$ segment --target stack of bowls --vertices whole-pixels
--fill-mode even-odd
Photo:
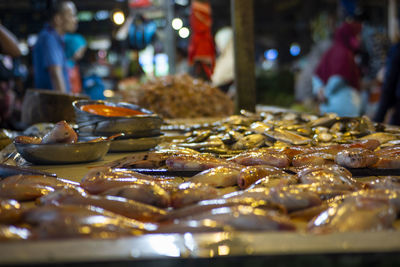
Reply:
[[[79,100],[72,103],[76,117],[76,122],[78,126],[79,135],[83,137],[112,136],[116,134],[123,133],[124,135],[117,138],[112,141],[110,147],[110,152],[126,152],[147,150],[157,145],[162,139],[161,129],[162,120],[157,114],[133,104],[121,102],[116,103],[112,102],[96,100]],[[113,107],[129,109],[135,111],[134,115],[119,116],[99,115],[100,113],[93,112],[84,107],[94,107],[91,105],[102,108],[103,105],[105,110]]]

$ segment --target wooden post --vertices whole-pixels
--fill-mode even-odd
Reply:
[[[249,111],[255,111],[256,100],[255,77],[254,37],[254,12],[253,8],[254,4],[253,0],[231,0],[231,14],[232,26],[234,34],[235,83],[236,87],[235,112],[237,115],[241,109],[245,109]]]

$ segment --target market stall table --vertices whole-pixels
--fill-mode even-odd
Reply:
[[[380,264],[395,265],[400,263],[400,232],[396,230],[385,230],[377,232],[354,232],[323,234],[318,235],[305,233],[300,226],[298,232],[235,231],[208,233],[160,234],[149,233],[139,236],[114,239],[64,239],[14,242],[0,243],[0,264],[17,264],[24,265],[29,263],[38,264],[63,264],[72,263],[84,266],[91,264],[95,266],[130,265],[166,266],[178,264],[187,264],[199,266],[205,266],[210,264],[212,259],[219,264],[224,265],[240,266],[249,264],[253,266],[264,265],[291,264],[291,266],[307,266],[314,264],[325,265],[335,263],[345,263],[349,266],[367,266],[373,264]],[[133,153],[109,153],[101,161],[79,164],[29,166],[35,169],[55,174],[59,177],[79,182],[85,174],[93,168],[102,166]],[[394,224],[395,229],[399,229],[399,219]]]

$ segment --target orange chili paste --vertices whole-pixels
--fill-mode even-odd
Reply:
[[[81,110],[94,114],[108,117],[127,116],[133,116],[137,115],[146,114],[145,113],[135,110],[123,107],[118,107],[110,106],[99,104],[92,104],[88,105],[81,106]]]

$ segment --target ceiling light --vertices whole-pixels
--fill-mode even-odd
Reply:
[[[179,18],[174,18],[172,21],[172,28],[176,30],[177,30],[181,29],[183,25],[183,21]]]
[[[123,12],[121,11],[117,11],[113,13],[113,22],[118,25],[122,25],[125,21],[125,16]]]
[[[180,37],[184,39],[188,37],[190,34],[190,32],[188,28],[186,27],[182,27],[179,31],[178,33]]]

